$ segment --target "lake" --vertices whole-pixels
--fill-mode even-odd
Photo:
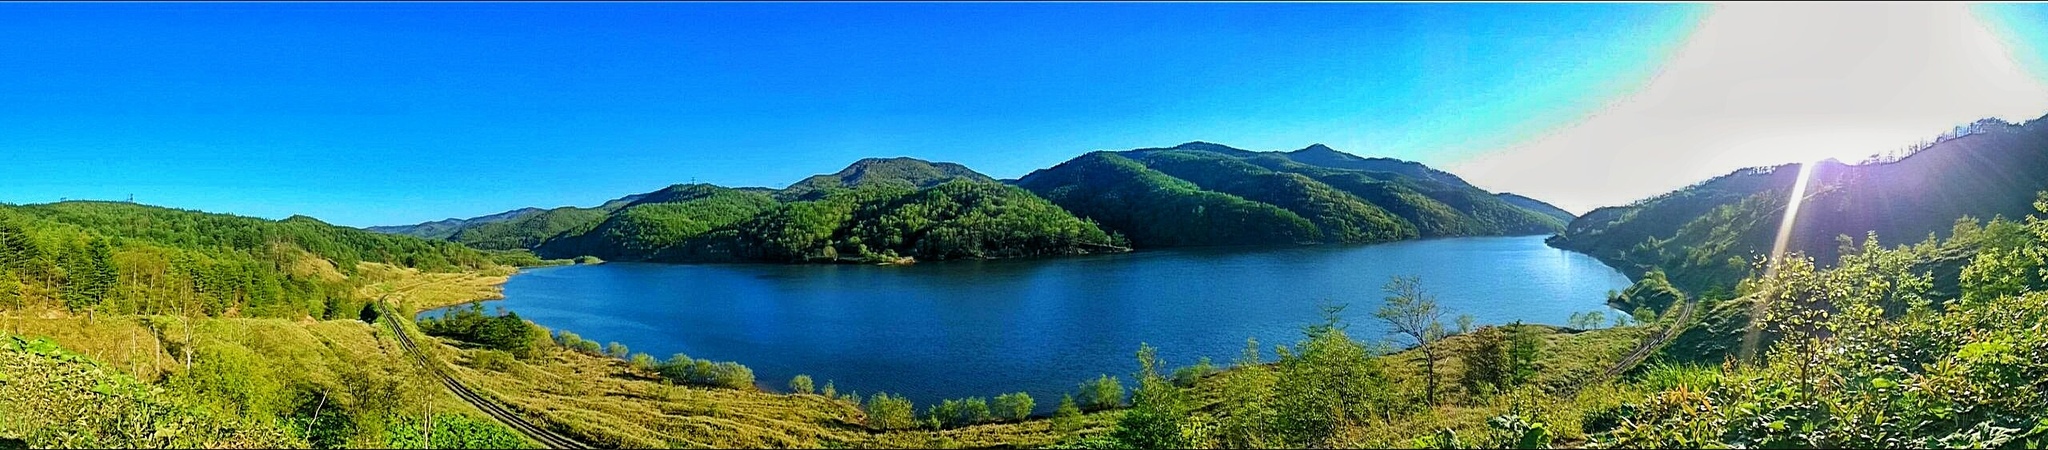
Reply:
[[[572,331],[600,343],[616,341],[663,360],[675,353],[748,365],[763,387],[784,391],[791,376],[808,373],[820,388],[831,379],[840,391],[904,393],[922,407],[942,399],[1028,391],[1045,412],[1083,381],[1108,372],[1134,387],[1135,353],[1141,342],[1153,344],[1171,367],[1188,365],[1205,355],[1226,366],[1241,353],[1247,337],[1256,337],[1270,362],[1274,345],[1297,342],[1303,326],[1319,322],[1321,303],[1345,303],[1350,335],[1361,340],[1390,338],[1371,315],[1385,297],[1380,288],[1394,275],[1417,276],[1448,312],[1446,327],[1460,314],[1471,314],[1480,325],[1516,321],[1562,325],[1574,312],[1609,311],[1603,296],[1630,284],[1623,275],[1590,257],[1547,247],[1540,236],[1419,240],[1366,246],[1316,246],[1252,249],[1178,249],[1067,258],[929,263],[910,266],[729,264],[713,265],[611,264],[530,269],[509,279],[504,300],[491,302],[552,329]]]

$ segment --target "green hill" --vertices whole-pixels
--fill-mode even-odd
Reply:
[[[1425,237],[1555,233],[1565,221],[1541,211],[1524,208],[1468,184],[1453,175],[1415,163],[1383,158],[1361,158],[1318,145],[1291,152],[1253,152],[1210,143],[1194,142],[1174,147],[1095,153],[1022,177],[1017,184],[1130,237],[1139,246],[1305,243],[1368,243]]]
[[[1080,216],[1089,218],[1128,237],[1136,247],[1156,247],[1195,245],[1291,244],[1315,241],[1323,237],[1315,225],[1300,215],[1272,205],[1254,202],[1232,195],[1204,190],[1192,183],[1168,175],[1127,157],[1107,152],[1094,152],[1050,168],[1033,172],[1020,179],[1018,185]]]
[[[1508,204],[1556,218],[1563,223],[1568,223],[1574,220],[1577,216],[1567,211],[1545,202],[1517,194],[1502,192],[1495,196]]]
[[[306,445],[291,431],[277,427],[238,423],[233,417],[222,417],[91,359],[58,347],[48,339],[32,340],[0,333],[0,445],[12,440],[28,448],[288,448]]]
[[[905,256],[921,260],[975,259],[1075,254],[1122,250],[1117,241],[1100,228],[1018,188],[995,183],[957,180],[920,190],[897,185],[879,185],[825,190],[817,200],[786,203],[725,229],[714,230],[682,246],[655,254],[652,259],[666,261],[702,261],[733,260],[789,262],[832,261],[889,262]]]
[[[1935,235],[1949,235],[1959,219],[2022,218],[2031,211],[2035,192],[2048,188],[2048,122],[2036,120],[2021,126],[1992,120],[1976,122],[1962,132],[1946,135],[1920,150],[1900,158],[1849,165],[1831,160],[1813,164],[1806,198],[1796,214],[1787,247],[1829,264],[1839,253],[1841,236],[1860,238],[1874,232],[1885,246],[1917,242]],[[1637,278],[1653,268],[1663,268],[1673,285],[1692,292],[1728,287],[1749,273],[1752,261],[1770,251],[1802,165],[1788,164],[1774,167],[1745,169],[1625,206],[1596,209],[1577,219],[1549,241],[1555,247],[1591,254]]]
[[[500,256],[453,243],[339,227],[301,216],[279,221],[112,202],[69,202],[20,206],[0,206],[0,308],[44,304],[81,312],[162,314],[174,308],[203,310],[204,314],[297,318],[357,318],[363,306],[351,293],[362,284],[353,278],[359,262],[381,263],[438,272],[496,269]],[[172,305],[150,299],[185,298],[190,305]]]
[[[852,188],[874,185],[889,184],[915,188],[929,187],[955,179],[964,179],[972,181],[993,182],[992,178],[958,164],[941,162],[935,163],[907,157],[873,158],[862,159],[835,173],[812,176],[792,184],[777,194],[784,199],[807,199],[832,188]]]
[[[544,210],[528,207],[496,214],[466,219],[451,218],[442,220],[411,225],[393,226],[378,226],[365,228],[365,230],[382,233],[406,235],[428,239],[448,239],[464,229],[494,223],[514,220],[542,212]]]
[[[569,258],[588,255],[608,260],[648,260],[658,253],[713,229],[727,226],[752,217],[774,206],[776,202],[770,195],[703,184],[674,186],[647,194],[611,214],[600,214],[583,222],[587,226],[563,229],[552,238],[538,244],[536,252],[546,257]]]

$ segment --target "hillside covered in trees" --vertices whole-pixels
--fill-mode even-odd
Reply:
[[[1844,247],[1840,237],[1860,238],[1873,231],[1886,246],[1918,242],[1931,236],[1953,236],[1960,222],[1982,223],[1998,217],[2016,219],[2029,214],[2034,193],[2048,188],[2048,129],[2048,121],[2036,120],[2020,125],[1984,119],[1899,157],[1875,159],[1854,165],[1828,161],[1741,170],[1625,206],[1601,208],[1585,213],[1549,241],[1552,246],[1593,255],[1635,278],[1660,267],[1674,286],[1697,294],[1716,288],[1727,290],[1748,274],[1756,259],[1770,252],[1795,185],[1802,171],[1810,172],[1809,184],[1789,234],[1788,249],[1830,262]],[[1961,265],[1953,262],[1948,267],[1951,278]]]
[[[112,202],[67,202],[24,206],[0,206],[0,309],[36,305],[57,306],[78,313],[167,314],[207,316],[353,318],[363,314],[364,304],[352,294],[362,283],[355,278],[359,263],[378,263],[435,272],[476,271],[496,268],[519,259],[517,254],[486,252],[451,243],[337,227],[301,215],[278,221]]]
[[[1093,153],[1022,177],[1018,184],[1082,216],[1092,218],[1128,236],[1139,246],[1313,243],[1373,243],[1415,238],[1552,233],[1562,228],[1565,220],[1510,203],[1455,176],[1416,163],[1383,158],[1362,158],[1318,145],[1290,152],[1253,152],[1210,143],[1195,142],[1168,148]]]
[[[595,208],[528,209],[468,220],[453,219],[410,226],[372,228],[389,232],[445,234],[448,240],[487,250],[530,249],[541,257],[559,259],[592,256],[607,260],[685,262],[710,261],[758,261],[785,262],[933,260],[1077,254],[1177,246],[1372,243],[1431,237],[1552,233],[1561,228],[1571,215],[1543,202],[1509,194],[1490,194],[1451,174],[1408,161],[1358,157],[1318,145],[1292,152],[1255,152],[1199,142],[1168,148],[1092,153],[1005,184],[960,165],[903,158],[865,158],[836,173],[812,176],[779,190],[692,184],[621,198]]]

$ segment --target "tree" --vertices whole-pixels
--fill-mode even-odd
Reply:
[[[1373,314],[1390,325],[1391,332],[1412,340],[1424,357],[1424,374],[1426,382],[1425,401],[1432,406],[1437,405],[1438,377],[1436,365],[1438,358],[1438,343],[1446,334],[1440,319],[1447,313],[1436,304],[1435,298],[1423,289],[1418,278],[1396,276],[1383,288],[1388,295],[1382,307]]]
[[[644,353],[635,353],[630,360],[631,365],[635,368],[643,370],[652,370],[656,368],[658,364],[651,355]]]
[[[1053,415],[1053,428],[1065,432],[1078,428],[1082,413],[1072,395],[1064,395]]]
[[[811,394],[813,391],[813,383],[812,378],[807,375],[800,374],[793,377],[789,384],[791,392],[799,394]]]
[[[1183,392],[1161,374],[1165,363],[1159,359],[1155,348],[1142,343],[1137,353],[1141,371],[1135,375],[1139,385],[1132,397],[1132,408],[1118,420],[1118,426],[1112,433],[1112,437],[1122,444],[1137,448],[1179,448],[1190,447],[1181,434],[1182,423],[1186,420],[1187,414]]]
[[[613,358],[622,359],[627,358],[629,351],[628,347],[618,342],[610,342],[606,348],[606,353]]]
[[[1508,386],[1512,369],[1510,361],[1511,355],[1508,333],[1498,327],[1484,327],[1475,332],[1468,334],[1470,344],[1460,356],[1465,368],[1460,383],[1473,401],[1505,390]]]
[[[1396,406],[1396,389],[1373,350],[1361,345],[1344,334],[1339,307],[1329,307],[1325,309],[1326,322],[1306,327],[1307,339],[1290,348],[1281,347],[1277,373],[1269,380],[1250,379],[1245,381],[1254,393],[1262,383],[1271,383],[1270,410],[1254,397],[1241,408],[1271,419],[1259,426],[1264,432],[1251,432],[1255,427],[1240,423],[1226,431],[1225,441],[1238,441],[1252,445],[1274,444],[1281,447],[1300,448],[1330,447],[1337,443],[1331,441],[1343,426],[1377,418],[1390,418]]]
[[[1035,407],[1035,401],[1025,392],[998,395],[994,398],[993,403],[994,414],[1000,418],[1010,420],[1022,420],[1028,418]]]
[[[1082,407],[1089,411],[1096,411],[1116,408],[1122,406],[1124,393],[1124,389],[1120,382],[1117,378],[1104,374],[1094,381],[1081,383],[1081,397]]]
[[[867,424],[870,428],[885,430],[910,428],[915,426],[917,421],[914,414],[914,404],[905,397],[895,396],[885,393],[878,393],[870,397],[866,406]]]
[[[838,398],[838,393],[834,381],[828,380],[820,392],[824,396],[830,398]]]

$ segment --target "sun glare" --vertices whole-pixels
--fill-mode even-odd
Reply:
[[[1964,4],[1847,4],[1717,4],[1648,84],[1575,125],[1450,167],[1481,186],[1537,196],[1578,212],[1602,205],[1620,204],[1740,168],[1829,159],[1853,164],[1871,155],[1900,150],[1987,116],[2022,122],[2042,115],[2048,87],[2016,63],[2010,50]]]

